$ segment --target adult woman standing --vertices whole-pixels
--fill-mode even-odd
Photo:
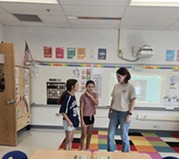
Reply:
[[[111,104],[108,115],[109,119],[110,119],[108,129],[108,151],[114,151],[116,150],[116,146],[114,142],[114,137],[117,129],[120,124],[121,135],[122,143],[122,152],[129,152],[130,150],[130,146],[128,134],[131,121],[131,117],[133,109],[134,109],[136,96],[135,90],[133,86],[133,85],[128,82],[130,80],[131,76],[129,72],[126,68],[122,67],[116,71],[116,74],[118,82],[114,87],[111,95],[112,97]]]

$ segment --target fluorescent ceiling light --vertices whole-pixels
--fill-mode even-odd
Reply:
[[[130,6],[159,6],[174,7],[178,7],[179,5],[179,0],[131,0]]]
[[[78,19],[78,17],[76,16],[68,16],[67,18],[72,20],[73,19]]]
[[[58,1],[56,0],[25,0],[27,1],[21,0],[0,0],[0,2],[15,2],[28,3],[38,3],[51,4],[58,4]]]
[[[73,19],[77,19],[90,20],[121,20],[121,18],[119,17],[90,17],[76,16],[68,16],[67,18],[72,20]]]

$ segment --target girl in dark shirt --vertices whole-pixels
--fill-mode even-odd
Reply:
[[[76,129],[79,125],[79,119],[77,109],[77,103],[75,95],[75,92],[78,91],[79,87],[78,81],[75,79],[68,79],[66,83],[66,91],[64,91],[59,100],[59,104],[61,105],[60,110],[61,115],[62,113],[63,119],[63,124],[65,132],[65,138],[64,149],[67,150],[71,150],[72,146],[72,143],[74,135]]]

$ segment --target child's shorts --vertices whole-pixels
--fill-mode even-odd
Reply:
[[[72,131],[76,129],[74,126],[70,126],[67,121],[63,119],[63,126],[65,131]]]
[[[90,115],[92,116],[83,116],[83,118],[85,125],[93,125],[95,120],[94,115]]]

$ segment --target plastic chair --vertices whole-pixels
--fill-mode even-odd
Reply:
[[[28,159],[27,155],[23,152],[18,150],[13,150],[15,151],[11,151],[5,154],[2,158],[3,159],[9,159],[11,157],[13,159]]]
[[[174,157],[170,156],[166,156],[168,157],[164,157],[163,159],[179,159],[179,158]]]

